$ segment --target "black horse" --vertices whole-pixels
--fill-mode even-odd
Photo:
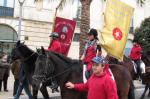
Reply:
[[[148,51],[147,51],[142,54],[142,58],[141,58],[144,63],[145,63],[146,69],[146,73],[142,75],[142,80],[143,84],[145,84],[146,85],[143,93],[140,99],[144,99],[146,93],[149,88],[148,98],[149,96],[150,98],[150,71],[147,71],[148,67],[150,70],[150,50]]]
[[[32,83],[36,80],[33,80],[32,76],[33,76],[35,68],[35,62],[38,56],[38,53],[37,53],[30,49],[25,45],[23,44],[25,43],[20,43],[20,42],[19,40],[16,44],[15,48],[12,50],[11,54],[11,58],[12,62],[17,59],[21,59],[22,61],[22,63],[24,67],[23,67],[24,69],[30,84],[32,85],[33,91],[33,99],[37,99],[38,89],[34,83]],[[40,90],[43,95],[44,99],[49,99],[49,96],[46,88],[47,84],[48,83],[42,83],[42,87],[41,85]]]
[[[49,80],[50,78],[51,80],[55,78],[60,86],[61,91],[61,95],[62,99],[84,99],[86,98],[82,93],[77,91],[68,89],[65,87],[65,83],[68,81],[70,81],[74,83],[82,83],[83,81],[82,73],[83,67],[82,69],[83,65],[82,62],[78,60],[73,60],[57,53],[53,52],[45,52],[45,51],[42,47],[42,52],[37,59],[36,63],[36,67],[39,67],[40,69],[40,71],[44,71],[42,72],[38,72],[39,70],[35,70],[35,74],[37,77],[37,81],[38,79],[38,75],[40,79],[38,82],[39,82],[38,86],[39,85],[41,81],[42,82]],[[117,86],[119,99],[134,99],[134,97],[130,97],[128,98],[130,88],[132,84],[132,78],[129,71],[124,67],[120,65],[115,64],[111,64],[110,67],[114,75]],[[44,66],[46,67],[41,67]],[[84,96],[84,98],[82,97]],[[44,78],[41,78],[42,77]]]

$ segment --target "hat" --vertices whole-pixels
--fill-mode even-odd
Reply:
[[[91,60],[95,63],[100,64],[104,64],[105,62],[105,58],[101,56],[97,57],[99,56],[95,57]]]
[[[59,38],[59,34],[56,32],[52,32],[50,36],[49,37]]]
[[[88,34],[89,35],[94,35],[94,37],[97,37],[98,33],[97,35],[97,30],[95,29],[91,29]]]

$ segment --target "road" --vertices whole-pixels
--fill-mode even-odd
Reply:
[[[12,74],[11,74],[8,80],[8,88],[9,92],[4,92],[3,89],[1,93],[0,91],[0,99],[13,99],[12,92],[13,94],[13,84],[14,80]],[[140,97],[142,93],[144,90],[144,85],[142,85],[140,81],[134,81],[135,87],[136,87],[135,92],[136,98],[134,99],[140,99]],[[48,88],[50,96],[51,96],[51,99],[62,99],[60,97],[60,93],[51,93],[51,89],[49,88]],[[27,95],[21,95],[20,99],[28,99]],[[39,99],[43,99],[41,94],[39,91],[39,96],[38,94]],[[150,98],[147,97],[147,93],[146,96],[144,99],[150,99]],[[23,92],[24,94],[26,93],[24,92]]]

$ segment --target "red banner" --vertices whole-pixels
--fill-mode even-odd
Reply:
[[[59,34],[59,40],[61,44],[61,50],[63,55],[67,56],[69,51],[73,36],[74,31],[75,30],[76,22],[76,21],[71,20],[63,18],[57,17],[56,16],[54,28],[54,32],[60,33]]]

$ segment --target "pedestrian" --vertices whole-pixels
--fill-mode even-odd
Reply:
[[[137,40],[133,40],[133,46],[130,53],[130,58],[136,63],[137,67],[136,70],[137,68],[137,78],[141,77],[141,73],[140,64],[142,53],[142,49],[140,45]]]
[[[83,54],[81,57],[81,59],[85,65],[83,66],[86,66],[86,70],[85,75],[87,79],[90,77],[92,68],[92,59],[96,56],[101,56],[101,48],[99,44],[98,43],[98,36],[97,38],[98,34],[96,29],[91,29],[88,34],[88,41],[86,42]]]
[[[2,63],[2,55],[0,55],[0,92],[2,89],[2,82],[4,76],[5,70],[5,69]]]
[[[27,75],[24,70],[24,66],[25,65],[21,64],[19,78],[19,84],[16,95],[15,94],[14,99],[19,99],[20,96],[23,89],[24,89],[27,94],[29,98],[30,99],[32,99],[32,95],[29,87],[29,82],[27,78]]]
[[[88,93],[88,99],[118,99],[117,90],[115,82],[111,77],[111,76],[107,74],[107,73],[103,71],[103,68],[105,63],[104,59],[100,56],[98,57],[94,57],[92,60],[93,64],[92,69],[93,69],[93,73],[89,79],[88,79],[86,83],[75,84],[71,82],[67,82],[66,85],[66,87],[70,89],[74,89],[80,91],[87,91]]]
[[[10,73],[10,65],[7,61],[8,56],[7,55],[6,53],[3,53],[1,60],[1,66],[3,71],[2,72],[3,75],[1,80],[0,81],[0,89],[1,91],[2,83],[3,81],[3,87],[5,92],[8,92],[7,85],[8,78]]]
[[[21,61],[22,60],[18,59],[14,61],[11,65],[11,69],[12,73],[14,76],[14,85],[13,92],[13,96],[15,96],[19,85],[19,73],[20,69]]]

